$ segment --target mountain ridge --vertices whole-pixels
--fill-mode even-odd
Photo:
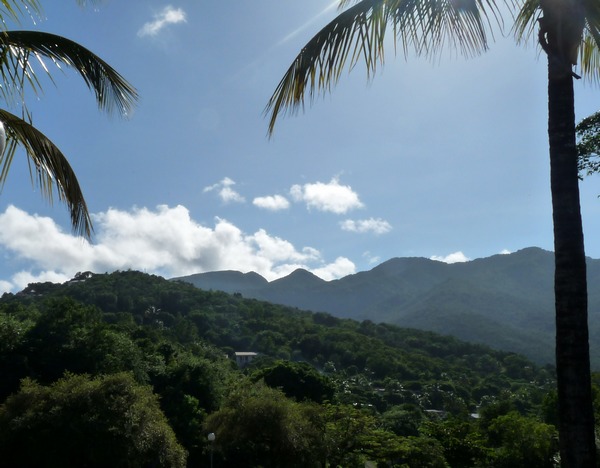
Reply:
[[[241,294],[246,297],[258,299],[317,312],[327,312],[337,317],[390,323],[454,336],[462,340],[489,345],[500,349],[521,353],[541,364],[554,362],[554,300],[553,291],[554,253],[536,247],[529,247],[510,254],[499,254],[462,263],[449,264],[425,258],[413,257],[394,257],[367,271],[359,272],[336,280],[326,281],[305,270],[297,270],[285,277],[272,281],[238,281],[250,274],[225,275],[220,272],[211,272],[172,279],[191,283],[197,287]],[[590,348],[594,365],[600,368],[600,337],[593,331],[600,331],[600,294],[596,291],[600,280],[600,260],[588,258]]]

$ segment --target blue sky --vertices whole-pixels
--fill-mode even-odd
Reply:
[[[385,65],[369,83],[362,64],[344,75],[332,94],[318,98],[300,114],[279,119],[273,138],[267,138],[267,120],[262,112],[273,90],[301,47],[337,12],[330,0],[176,1],[107,1],[98,7],[78,8],[74,2],[44,2],[45,19],[34,23],[25,18],[20,27],[64,35],[91,49],[120,71],[138,89],[142,100],[128,120],[98,112],[92,96],[75,72],[54,70],[55,85],[46,85],[42,96],[28,95],[34,123],[64,151],[77,173],[94,220],[95,233],[91,243],[71,234],[66,208],[59,203],[49,206],[31,186],[25,157],[17,158],[0,198],[0,289],[16,291],[33,281],[65,281],[79,271],[105,272],[132,268],[169,277],[223,269],[256,271],[271,280],[303,267],[328,280],[367,269],[394,256],[418,256],[450,261],[473,259],[533,246],[553,250],[547,140],[546,61],[534,44],[522,47],[498,33],[487,54],[467,60],[449,51],[434,61],[396,56],[390,42]],[[600,259],[600,183],[593,176],[581,184],[587,255]],[[578,120],[600,109],[598,88],[580,81],[576,85]]]

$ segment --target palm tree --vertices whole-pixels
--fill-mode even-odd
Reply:
[[[503,28],[506,11],[515,19],[513,30],[518,41],[525,41],[538,29],[537,39],[548,58],[549,133],[555,253],[556,357],[560,421],[559,425],[561,464],[566,467],[595,467],[595,445],[590,376],[588,337],[586,267],[580,210],[575,132],[573,79],[578,77],[572,70],[579,56],[582,73],[597,79],[600,75],[600,2],[593,0],[520,0],[497,3],[493,0],[340,0],[341,13],[321,30],[304,46],[283,77],[267,105],[266,112],[270,113],[269,134],[273,132],[277,117],[284,111],[296,112],[304,105],[306,94],[312,99],[318,94],[330,91],[346,66],[352,67],[363,59],[370,77],[383,59],[385,35],[389,26],[395,42],[405,54],[428,56],[439,54],[443,46],[449,45],[468,57],[485,51],[495,28]]]
[[[41,15],[41,8],[38,0],[1,0],[0,5],[0,20],[4,28],[0,28],[0,96],[8,107],[19,106],[20,117],[0,107],[0,186],[5,183],[18,146],[24,147],[29,163],[33,181],[39,186],[43,197],[51,202],[55,189],[60,201],[67,205],[74,231],[89,238],[92,232],[92,224],[84,197],[74,172],[65,156],[53,142],[33,125],[26,106],[25,92],[28,88],[37,94],[41,91],[41,82],[35,73],[38,66],[50,76],[46,61],[51,62],[57,66],[65,65],[78,71],[87,85],[94,93],[100,109],[111,111],[116,110],[126,117],[137,100],[137,92],[121,75],[95,54],[77,43],[57,35],[35,31],[15,31],[6,29],[6,20],[18,21],[22,14]],[[77,0],[81,6],[95,1]]]

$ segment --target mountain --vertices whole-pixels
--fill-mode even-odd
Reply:
[[[239,293],[243,296],[313,311],[327,312],[338,317],[388,323],[451,335],[463,340],[485,344],[499,349],[521,353],[538,363],[552,363],[554,359],[554,306],[553,287],[554,253],[537,248],[527,248],[514,253],[494,256],[463,263],[448,264],[423,258],[393,258],[370,270],[327,282],[304,270],[297,270],[288,276],[269,282],[255,273],[223,272],[204,273],[173,279],[190,283],[202,289]],[[593,367],[600,370],[600,282],[600,260],[588,259],[590,342]]]
[[[213,272],[208,275],[202,274],[193,275],[186,277],[186,281],[192,283],[198,281],[202,283],[202,289],[208,290],[225,291],[225,292],[252,289],[259,289],[264,286],[268,285],[268,281],[260,275],[254,272],[244,273],[229,270],[231,271],[221,271]]]

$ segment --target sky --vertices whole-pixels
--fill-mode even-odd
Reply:
[[[215,270],[255,271],[271,281],[302,267],[328,281],[371,268],[391,258],[415,256],[449,262],[466,261],[535,246],[553,250],[547,133],[546,62],[536,44],[516,45],[509,32],[496,34],[488,52],[468,60],[447,48],[435,61],[394,53],[393,42],[388,42],[386,62],[369,81],[362,63],[344,73],[331,93],[317,98],[298,114],[282,116],[269,139],[264,106],[301,47],[337,14],[336,4],[328,0],[225,0],[215,1],[107,0],[103,4],[79,8],[74,1],[44,2],[44,18],[34,21],[25,17],[17,28],[36,29],[66,36],[98,54],[128,79],[141,95],[135,111],[125,118],[100,112],[80,77],[72,71],[49,66],[55,83],[45,85],[43,95],[26,94],[34,125],[59,146],[75,170],[94,220],[94,236],[88,241],[72,234],[66,207],[57,201],[50,205],[32,185],[24,153],[18,153],[0,197],[0,291],[18,291],[35,281],[64,282],[83,270],[99,273],[134,269],[168,278]],[[600,182],[594,175],[580,184],[587,256],[600,259]],[[599,110],[599,89],[583,80],[576,83],[576,116],[579,120]]]

